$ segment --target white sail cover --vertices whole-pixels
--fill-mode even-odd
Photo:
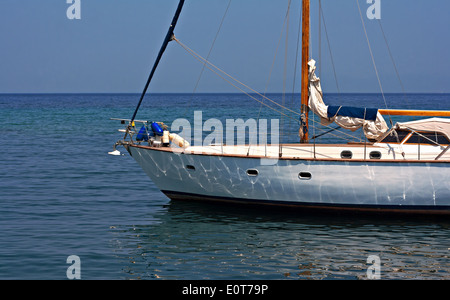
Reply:
[[[334,122],[340,126],[340,127],[354,131],[362,127],[365,135],[369,139],[377,139],[380,137],[389,129],[382,115],[378,112],[374,121],[370,120],[365,120],[362,118],[358,118],[336,115],[330,118],[328,116],[328,106],[323,103],[323,95],[320,83],[320,79],[315,75],[316,66],[314,60],[310,60],[308,64],[309,66],[309,107],[315,114],[319,116],[323,125],[328,125]]]

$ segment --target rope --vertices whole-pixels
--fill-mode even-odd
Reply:
[[[388,41],[382,26],[380,19],[377,20],[381,31],[389,54],[394,68],[402,90],[404,99],[407,103],[408,106],[412,106],[409,103],[408,98],[406,94],[404,86],[399,74],[396,64],[391,51]],[[416,118],[414,117],[413,119],[415,120]]]
[[[206,61],[208,61],[213,49],[220,32],[224,23],[226,17],[228,13],[231,3],[232,0],[229,0],[229,1],[224,14],[221,20],[221,22],[215,36],[210,48],[210,49],[206,58]],[[189,108],[190,110],[191,105],[194,95],[196,92],[202,76],[204,72],[205,68],[205,64],[203,66],[200,73],[192,93],[190,98],[188,102],[188,106],[186,108],[184,115],[186,115],[188,110]],[[176,40],[175,36],[173,36],[173,40]]]
[[[293,84],[292,88],[291,107],[294,107],[295,90],[296,84],[297,75],[298,63],[299,49],[300,39],[302,20],[302,14],[300,9],[300,13],[298,27],[297,36],[295,61],[294,64]],[[289,127],[290,125],[290,119],[289,121]]]
[[[284,30],[284,28],[286,24],[288,18],[290,6],[291,4],[291,0],[290,0],[288,4],[288,6],[286,14],[282,28],[278,41],[274,56],[267,80],[264,91],[264,96],[266,95],[267,91],[271,78],[273,70],[278,53],[279,48],[281,43]],[[263,105],[261,103],[259,110],[257,120],[258,123],[259,121]],[[250,144],[249,147],[247,155],[249,154],[250,150]],[[289,121],[291,120],[290,118]]]
[[[362,24],[366,39],[368,44],[369,50],[374,68],[379,85],[382,96],[383,99],[386,107],[387,110],[388,108],[387,102],[385,97],[380,79],[376,65],[374,57],[371,46],[366,29],[363,17],[359,3],[359,2],[360,1],[356,0],[360,16]],[[393,123],[390,114],[388,113],[389,118],[391,125],[392,127],[393,125]]]
[[[340,90],[337,77],[334,61],[332,53],[331,46],[329,39],[328,33],[325,21],[325,17],[322,9],[321,2],[320,0],[319,2],[319,10],[321,13],[322,18],[325,32],[327,43],[331,61],[334,74],[335,81],[338,92],[339,94],[340,92]],[[322,68],[322,62],[320,62],[321,70]],[[319,22],[320,24],[320,19]]]
[[[226,8],[225,12],[223,16],[217,32],[215,36],[209,51],[207,57],[206,56],[206,61],[208,61],[213,49],[219,34],[223,25],[225,19],[229,10],[231,4],[231,0],[229,0],[228,4]],[[203,65],[203,66],[197,81],[192,94],[196,94],[195,93],[197,89],[201,78],[205,68],[205,65]],[[191,99],[192,101],[192,96]]]
[[[287,62],[288,50],[289,28],[289,20],[290,14],[291,0],[289,0],[288,4],[286,20],[286,28],[285,45],[284,62],[283,83],[282,104],[284,107],[286,104],[285,102],[286,98],[286,93],[287,71]],[[284,119],[282,115],[281,117],[281,136],[283,136],[284,124]],[[283,141],[281,140],[279,147],[279,157],[282,157],[282,145]]]
[[[206,60],[197,53],[188,47],[180,41],[174,36],[174,41],[175,41],[195,58],[202,63],[204,63],[206,67],[215,73],[220,77],[253,99],[274,110],[286,116],[287,115],[275,109],[263,102],[259,100],[252,96],[241,88],[237,86],[228,80],[218,73],[219,72],[239,84],[248,89],[252,92],[285,110],[297,115],[301,114],[284,106],[271,99],[264,95],[263,95],[235,78],[229,74],[225,72],[210,62]]]
[[[234,87],[248,96],[252,99],[258,102],[272,110],[278,113],[291,119],[300,124],[299,120],[287,114],[280,110],[275,108],[260,100],[250,94],[238,85],[241,85],[257,95],[281,108],[281,109],[289,112],[300,117],[301,113],[295,111],[290,109],[263,95],[240,81],[219,68],[204,58],[184,44],[180,41],[174,36],[173,39],[175,41],[198,61],[204,64],[206,68],[207,68]],[[332,134],[330,134],[348,141],[353,141],[355,137],[345,132],[339,131],[340,133],[350,137],[353,139],[349,139]],[[315,119],[308,118],[308,120],[312,120],[314,124],[315,123],[321,123],[314,120]],[[321,125],[329,128],[333,128],[331,126],[325,125]]]

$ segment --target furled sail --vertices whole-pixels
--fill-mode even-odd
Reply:
[[[365,135],[370,140],[375,140],[380,137],[389,129],[384,119],[377,109],[369,108],[360,108],[340,106],[329,106],[324,104],[323,99],[323,95],[321,87],[320,80],[315,73],[316,68],[314,60],[310,60],[308,64],[309,68],[309,107],[315,114],[319,116],[323,125],[328,125],[334,122],[340,126],[340,127],[354,131],[362,127]]]

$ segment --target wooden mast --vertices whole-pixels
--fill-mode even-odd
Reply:
[[[302,9],[302,55],[301,72],[302,76],[301,81],[301,113],[305,116],[306,128],[308,129],[308,125],[309,109],[308,104],[309,94],[308,90],[309,82],[309,70],[308,66],[309,56],[310,27],[310,0],[303,0]],[[309,139],[308,131],[306,131],[303,136],[301,140],[302,143],[308,143]],[[303,128],[299,129],[303,131]]]

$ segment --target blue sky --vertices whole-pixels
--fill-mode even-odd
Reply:
[[[0,93],[141,93],[177,5],[178,0],[81,0],[81,20],[68,20],[66,12],[70,5],[64,0],[0,0]],[[423,92],[450,93],[450,17],[450,0],[381,0],[381,21],[406,92]],[[265,90],[289,0],[232,0],[229,11],[210,58],[213,63],[258,91]],[[355,0],[321,0],[339,85],[341,92],[380,92]],[[187,0],[175,33],[178,39],[202,55],[207,55],[229,0]],[[202,66],[173,41],[169,46],[148,92],[192,92]],[[370,5],[364,0],[359,0],[383,87],[385,92],[403,92],[398,80],[377,21],[367,19],[366,12]],[[289,30],[286,90],[292,92],[297,31],[300,0],[292,0]],[[322,26],[322,63],[321,77],[325,93],[337,91],[324,31]],[[210,72],[204,71],[197,92],[238,92],[234,88]],[[276,62],[267,89],[270,93],[283,91],[284,39],[276,57]],[[311,0],[313,58],[318,59],[318,0]],[[299,92],[299,84],[295,83],[295,90]]]

